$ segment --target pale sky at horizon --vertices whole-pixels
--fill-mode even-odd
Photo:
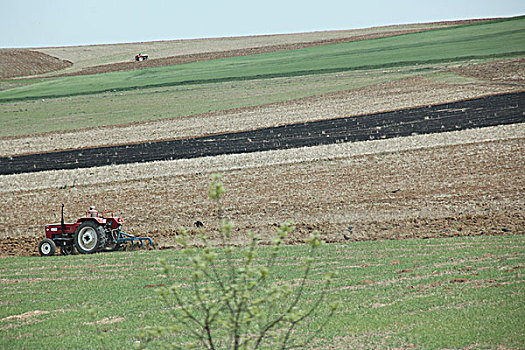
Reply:
[[[116,43],[255,35],[363,28],[388,25],[464,19],[520,16],[525,14],[525,0],[519,0],[445,0],[439,1],[409,0],[389,1],[385,0],[353,1],[328,0],[311,2],[291,0],[248,1],[230,0],[223,1],[187,0],[181,4],[177,1],[157,0],[89,0],[85,1],[71,0],[0,0],[0,48],[62,46]]]

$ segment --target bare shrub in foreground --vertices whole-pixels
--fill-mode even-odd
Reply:
[[[284,349],[304,347],[315,337],[334,313],[336,306],[326,306],[326,291],[333,275],[326,276],[320,284],[316,294],[316,299],[307,306],[301,306],[306,294],[305,288],[311,271],[315,250],[320,244],[319,235],[315,234],[309,239],[309,253],[303,261],[302,273],[300,281],[272,283],[271,273],[276,271],[276,260],[278,259],[283,241],[293,228],[289,223],[281,224],[270,246],[270,253],[268,258],[259,257],[257,249],[259,240],[252,234],[248,247],[234,248],[231,239],[232,224],[224,220],[220,229],[221,243],[219,247],[212,245],[205,234],[200,235],[204,248],[197,248],[190,246],[184,237],[179,240],[191,263],[191,293],[177,285],[163,287],[157,290],[170,313],[172,325],[153,328],[148,328],[143,336],[142,346],[147,346],[149,342],[155,341],[157,347],[159,339],[166,347],[178,349],[188,348],[223,349],[257,349],[261,348]],[[209,196],[218,206],[222,218],[221,198],[225,191],[219,175],[213,175],[209,190]],[[314,315],[322,315],[319,327],[302,338],[296,330]],[[160,263],[164,272],[169,279],[174,268],[162,259]],[[175,336],[177,340],[168,344],[168,339]]]

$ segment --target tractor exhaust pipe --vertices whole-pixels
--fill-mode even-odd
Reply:
[[[62,202],[61,215],[61,230],[62,236],[65,232],[65,228],[64,215],[64,205]]]

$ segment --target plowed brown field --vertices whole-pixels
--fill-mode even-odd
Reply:
[[[71,61],[63,60],[57,58],[37,51],[22,49],[0,49],[0,79],[5,79],[10,78],[36,75],[61,70],[66,68],[72,66]]]
[[[45,223],[59,221],[59,204],[66,204],[66,215],[71,218],[82,214],[91,203],[102,209],[114,209],[126,219],[125,231],[137,234],[147,234],[154,237],[159,247],[172,247],[179,227],[184,226],[196,231],[192,224],[200,219],[208,230],[218,225],[217,211],[205,196],[210,172],[221,171],[229,191],[224,202],[225,213],[238,227],[235,236],[241,243],[250,229],[267,238],[279,222],[294,220],[298,228],[289,241],[302,242],[312,230],[319,230],[327,241],[341,241],[348,225],[354,226],[353,240],[461,235],[524,233],[525,195],[523,125],[489,128],[472,131],[416,136],[391,140],[329,146],[318,153],[313,150],[266,152],[251,155],[252,161],[243,161],[236,155],[219,157],[212,163],[204,159],[19,175],[14,178],[5,177],[6,186],[0,196],[6,205],[2,216],[5,229],[0,245],[1,255],[36,254],[36,239]],[[357,151],[348,153],[335,147],[360,147]],[[6,183],[11,179],[18,183]]]

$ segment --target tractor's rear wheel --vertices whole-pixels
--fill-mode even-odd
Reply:
[[[55,254],[56,250],[56,245],[53,240],[52,240],[48,238],[44,238],[39,244],[38,249],[41,256],[52,256]]]
[[[95,253],[102,249],[106,242],[106,235],[104,230],[102,226],[95,222],[90,221],[86,221],[79,226],[76,230],[74,240],[75,246],[80,253],[85,254],[90,254]]]

